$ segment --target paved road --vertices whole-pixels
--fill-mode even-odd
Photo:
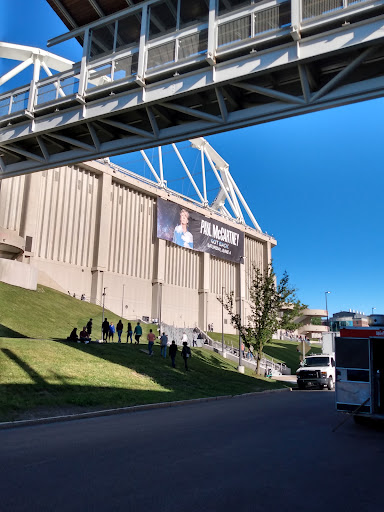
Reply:
[[[384,446],[384,433],[357,426],[350,420],[333,434],[332,429],[342,418],[334,409],[334,393],[323,390],[285,392],[115,416],[0,431],[0,512],[36,511],[73,512],[97,511],[195,512],[212,511],[315,512],[319,511],[382,512],[384,508],[382,475]]]

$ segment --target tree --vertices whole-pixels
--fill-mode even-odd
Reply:
[[[251,312],[243,322],[239,313],[235,312],[234,297],[233,292],[224,296],[223,300],[218,296],[219,301],[230,315],[231,324],[239,331],[241,338],[247,347],[253,345],[257,358],[257,373],[260,373],[260,363],[264,346],[271,342],[273,334],[280,328],[290,330],[295,329],[294,319],[307,306],[302,304],[296,297],[296,289],[290,286],[288,273],[284,272],[283,276],[278,284],[276,284],[276,276],[271,263],[264,273],[254,264],[252,268],[252,278],[249,293],[249,301]]]

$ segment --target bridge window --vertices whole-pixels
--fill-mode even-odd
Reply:
[[[149,39],[155,38],[168,32],[175,32],[177,25],[177,2],[174,0],[166,0],[166,1],[150,6],[149,11]]]
[[[180,18],[179,27],[183,28],[188,25],[198,23],[207,20],[209,11],[208,8],[208,2],[205,2],[205,0],[180,0]]]
[[[253,0],[219,0],[218,10],[220,15],[227,13],[245,6],[254,4],[256,2]]]
[[[132,16],[131,16],[118,20],[117,33],[116,43],[115,45],[116,51],[123,49],[130,46],[136,45],[138,46],[140,37],[141,25],[141,11]]]
[[[107,54],[113,52],[114,48],[115,22],[90,31],[90,58],[94,58],[104,54]]]

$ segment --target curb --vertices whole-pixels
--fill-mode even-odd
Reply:
[[[225,400],[235,398],[244,398],[279,392],[290,392],[293,388],[287,387],[274,390],[267,390],[259,392],[253,392],[237,395],[226,395],[222,396],[201,398],[171,402],[166,402],[133,406],[74,414],[70,415],[57,416],[26,420],[20,420],[0,423],[0,430],[54,423],[70,421],[107,416],[145,411],[155,409],[175,407],[192,404]]]

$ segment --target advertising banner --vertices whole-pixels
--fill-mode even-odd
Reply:
[[[220,258],[235,262],[239,262],[244,253],[244,233],[223,223],[207,217],[191,210],[185,208],[175,203],[158,198],[157,203],[157,237],[175,243],[180,246],[202,252],[206,252]]]

